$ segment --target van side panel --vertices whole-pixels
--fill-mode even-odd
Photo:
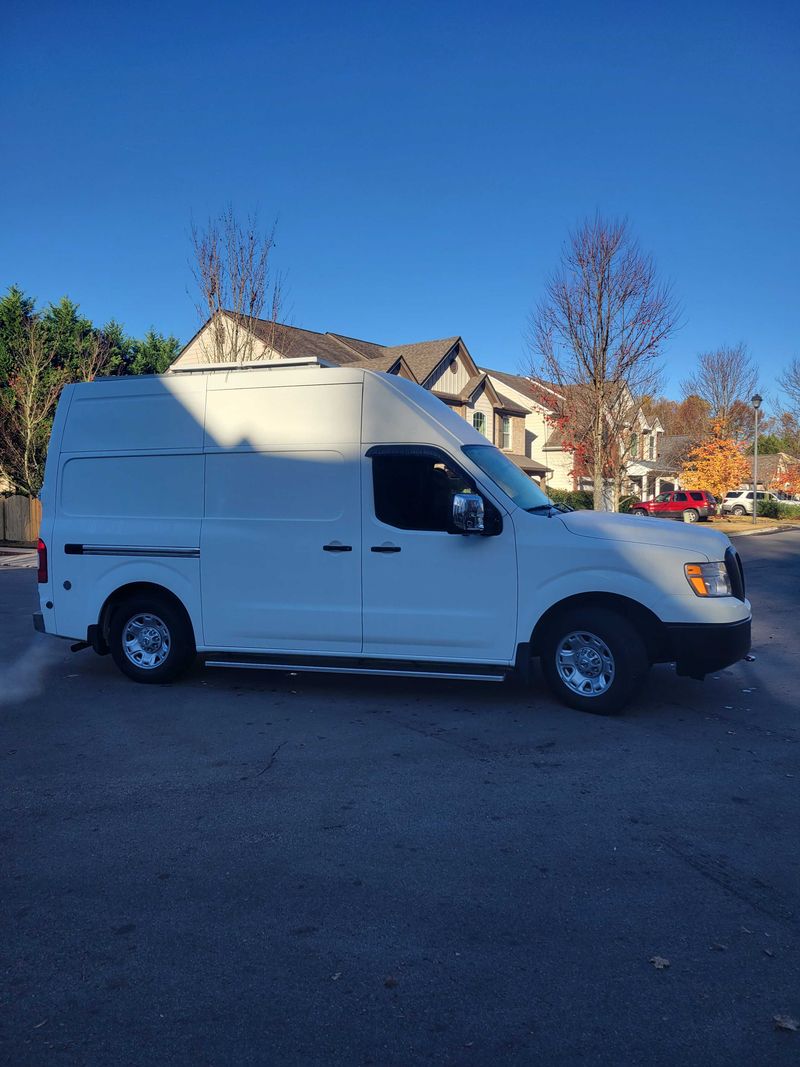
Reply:
[[[209,378],[206,424],[206,503],[201,538],[201,567],[204,647],[222,650],[322,652],[358,652],[361,648],[360,432],[362,380],[344,381],[325,370],[321,376],[304,374],[300,384],[292,384],[292,371],[253,377],[247,372]]]
[[[149,582],[163,586],[180,598],[188,610],[196,635],[200,635],[199,539],[204,495],[203,416],[205,401],[205,380],[199,377],[175,381],[153,377],[134,381],[111,379],[74,386],[62,438],[55,485],[48,487],[47,509],[55,509],[49,546],[53,633],[84,640],[89,626],[96,623],[105,599],[125,583]]]

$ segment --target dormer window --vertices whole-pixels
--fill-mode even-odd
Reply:
[[[483,412],[477,411],[473,413],[472,422],[474,428],[480,433],[485,436],[487,436],[486,423],[486,416]]]
[[[648,435],[648,456],[650,460],[655,460],[655,444],[656,446],[655,434],[652,433]]]

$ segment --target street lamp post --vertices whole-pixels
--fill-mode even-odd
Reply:
[[[759,409],[762,402],[762,398],[757,392],[751,399],[754,410],[755,429],[753,463],[753,524],[755,525],[757,521],[757,496],[758,474],[758,433]]]

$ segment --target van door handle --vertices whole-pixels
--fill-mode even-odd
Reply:
[[[386,543],[381,545],[371,547],[371,552],[378,553],[397,553],[401,551],[401,547],[390,543]]]
[[[327,552],[341,553],[342,552],[352,552],[352,546],[343,544],[339,542],[332,542],[323,546],[323,550]]]

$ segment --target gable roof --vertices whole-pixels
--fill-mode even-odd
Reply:
[[[350,363],[360,357],[331,335],[319,333],[280,323],[274,323],[268,320],[255,320],[252,331],[258,340],[271,346],[286,358],[299,357],[312,357],[339,364]]]
[[[800,462],[798,459],[786,453],[781,452],[772,454],[760,454],[758,460],[758,484],[763,485],[769,484],[789,467]],[[750,471],[750,481],[752,482],[754,470],[754,457],[749,455]]]
[[[402,357],[420,384],[424,383],[447,355],[460,340],[458,335],[443,339],[390,347],[385,350]]]
[[[252,325],[252,331],[258,340],[271,346],[284,357],[301,356],[316,358],[342,366],[359,366],[379,370],[391,369],[402,360],[415,379],[422,384],[461,339],[458,335],[443,339],[420,342],[404,345],[388,346],[330,332],[322,333],[258,318]]]
[[[487,374],[523,395],[532,402],[540,407],[546,408],[547,406],[544,402],[543,390],[557,393],[556,388],[546,383],[535,382],[531,378],[489,368],[480,368]]]
[[[433,388],[433,392],[452,404],[469,400],[482,385],[487,389],[493,405],[508,413],[525,416],[528,411],[495,388],[485,370],[478,370],[461,337],[457,335],[441,339],[389,346],[330,332],[322,333],[258,318],[253,322],[252,331],[255,337],[285,358],[309,357],[339,366],[402,374],[423,385],[429,380],[440,365],[452,354],[463,359],[468,372],[473,367],[476,371],[457,396]],[[531,386],[526,379],[497,372],[497,376]]]
[[[525,416],[529,413],[527,409],[521,406],[509,398],[499,390],[495,390],[501,409],[506,413]]]
[[[367,359],[382,358],[386,350],[384,346],[374,343],[337,334],[330,333],[325,335],[332,337],[346,347],[350,349],[355,353],[357,359]]]

